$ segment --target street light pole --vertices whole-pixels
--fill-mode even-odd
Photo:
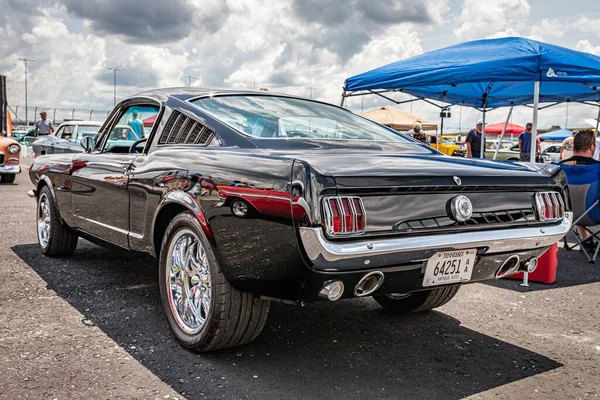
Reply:
[[[197,76],[191,75],[183,75],[185,76],[183,77],[188,79],[188,87],[191,87],[192,78],[194,80],[196,80],[199,78]]]
[[[123,68],[117,67],[108,67],[108,71],[109,70],[113,71],[114,75],[114,105],[116,105],[116,89],[117,85],[116,81],[117,73],[118,72],[123,70]]]
[[[35,60],[31,58],[19,57],[18,60],[24,62],[25,70],[25,111],[26,115],[25,122],[26,126],[30,126],[28,124],[28,66],[27,62],[32,62]]]
[[[249,83],[253,84],[253,88],[255,91],[256,87],[256,84],[260,82],[253,81],[249,81]]]
[[[313,93],[313,89],[316,89],[316,87],[314,87],[310,86],[312,87],[307,87],[310,91],[310,99],[312,99]]]

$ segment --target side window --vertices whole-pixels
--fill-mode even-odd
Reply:
[[[108,127],[109,132],[104,132],[102,148],[102,152],[119,153],[128,153],[133,143],[138,140],[148,137],[152,129],[159,111],[159,107],[154,105],[137,105],[124,108],[115,123]]]
[[[61,134],[60,138],[63,139],[68,139],[66,140],[73,138],[73,135],[75,130],[75,126],[73,125],[66,125],[68,126],[64,126],[63,132]]]
[[[64,127],[65,126],[61,127],[57,130],[55,134],[56,138],[62,138],[62,135],[64,131]]]

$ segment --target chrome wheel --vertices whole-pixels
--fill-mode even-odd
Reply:
[[[38,238],[40,245],[45,249],[48,245],[49,240],[51,225],[51,220],[50,205],[49,200],[46,194],[42,193],[39,198],[38,205],[38,214],[37,218],[38,232]]]
[[[203,329],[208,318],[211,308],[211,280],[206,251],[195,233],[186,229],[180,231],[173,237],[169,249],[166,272],[166,280],[170,309],[177,323],[184,332],[191,335],[198,333]]]
[[[239,200],[235,200],[232,205],[232,210],[235,216],[242,217],[246,216],[248,213],[248,205],[243,201]]]

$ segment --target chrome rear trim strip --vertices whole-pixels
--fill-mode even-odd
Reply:
[[[315,266],[320,269],[343,269],[401,265],[411,263],[428,258],[436,252],[458,249],[478,248],[486,254],[513,252],[548,247],[557,242],[570,230],[572,223],[572,213],[568,212],[563,220],[553,225],[545,226],[458,233],[388,239],[365,240],[346,242],[332,242],[327,240],[321,228],[312,228],[304,227],[300,228],[300,235],[306,253]]]

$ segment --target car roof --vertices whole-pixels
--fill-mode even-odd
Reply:
[[[128,98],[133,99],[143,97],[154,99],[160,103],[166,103],[171,97],[180,101],[186,101],[197,98],[207,96],[232,95],[247,95],[284,97],[309,101],[325,104],[332,106],[339,107],[335,104],[299,96],[271,91],[238,89],[223,89],[187,87],[173,87],[171,88],[160,88],[142,92]]]
[[[102,126],[103,122],[97,121],[65,121],[58,126],[64,126],[83,125],[99,126]]]

